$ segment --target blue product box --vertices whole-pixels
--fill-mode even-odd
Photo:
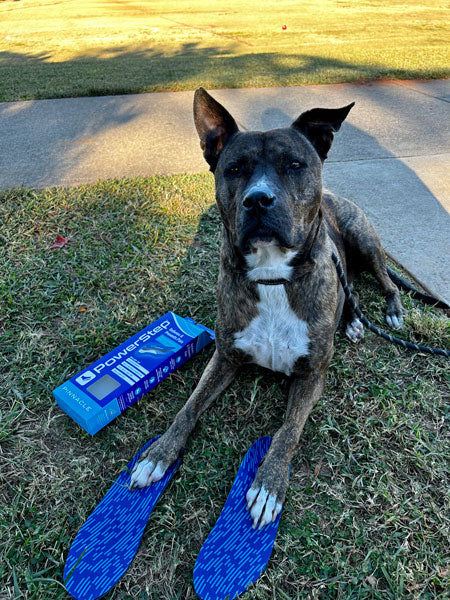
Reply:
[[[53,393],[60,408],[89,433],[93,435],[125,410],[213,340],[215,332],[187,317],[180,317],[170,311],[156,321],[55,389]]]

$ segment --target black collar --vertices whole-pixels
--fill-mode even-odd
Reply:
[[[253,283],[264,285],[282,285],[288,283],[289,283],[290,280],[283,278],[280,278],[276,279],[270,279],[252,280],[250,280],[255,282]]]

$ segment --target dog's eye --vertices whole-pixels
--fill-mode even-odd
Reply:
[[[305,166],[305,164],[299,161],[295,160],[290,162],[288,168],[291,170],[298,170]]]
[[[240,175],[241,174],[241,170],[239,166],[237,165],[232,165],[225,170],[225,175],[236,176]]]

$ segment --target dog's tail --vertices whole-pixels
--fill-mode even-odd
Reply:
[[[387,266],[387,271],[390,277],[395,284],[400,288],[406,291],[411,292],[412,297],[421,301],[426,304],[431,305],[444,310],[449,310],[450,307],[447,303],[422,292],[421,292],[411,285],[407,280],[402,277],[397,273],[388,267]]]

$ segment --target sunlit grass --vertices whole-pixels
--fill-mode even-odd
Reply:
[[[193,89],[201,85],[207,88],[285,85],[363,80],[385,77],[398,78],[431,78],[448,76],[450,60],[449,8],[436,0],[410,0],[403,2],[316,0],[312,2],[285,0],[211,2],[204,0],[123,2],[28,0],[17,2],[7,0],[0,3],[0,100],[125,93],[133,92]]]

